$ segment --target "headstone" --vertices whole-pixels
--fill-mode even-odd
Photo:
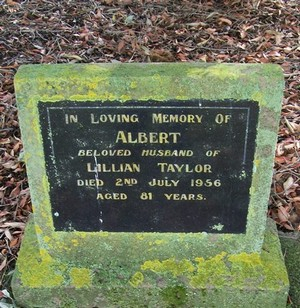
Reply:
[[[171,63],[165,64],[71,64],[22,66],[16,76],[15,83],[22,137],[34,212],[26,231],[13,281],[13,290],[18,303],[27,307],[87,307],[269,307],[285,307],[288,285],[288,279],[282,259],[278,238],[272,224],[266,229],[266,212],[271,182],[273,158],[283,90],[283,80],[280,68],[275,65]]]

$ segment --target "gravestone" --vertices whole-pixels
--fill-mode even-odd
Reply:
[[[13,281],[13,291],[18,303],[26,307],[262,307],[285,307],[288,288],[288,280],[276,231],[270,222],[266,225],[266,212],[271,182],[273,158],[283,90],[282,73],[277,65],[171,63],[165,64],[86,64],[26,65],[21,67],[16,76],[15,83],[22,137],[34,212],[26,230]]]

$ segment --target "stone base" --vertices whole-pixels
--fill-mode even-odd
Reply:
[[[89,270],[72,267],[72,262],[68,263],[64,261],[48,259],[47,254],[43,249],[39,249],[36,239],[33,223],[28,225],[19,256],[12,284],[13,291],[17,304],[23,307],[45,307],[49,308],[68,307],[97,307],[101,308],[118,307],[158,307],[162,308],[181,307],[244,307],[264,307],[286,307],[289,285],[287,273],[283,260],[276,230],[272,222],[268,222],[262,254],[251,253],[229,254],[224,253],[205,259],[201,257],[193,259],[185,258],[179,260],[174,258],[162,260],[145,260],[138,270],[134,268],[124,268],[116,262],[109,262],[105,265],[92,263]]]
[[[300,259],[300,240],[299,231],[294,233],[283,233],[280,235],[280,239],[282,250],[284,256],[285,262],[289,277],[290,283],[290,297],[291,303],[290,307],[296,308],[300,306],[300,279],[299,281],[300,273],[299,261]]]

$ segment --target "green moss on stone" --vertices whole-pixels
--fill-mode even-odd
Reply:
[[[190,279],[190,284],[194,287],[203,287],[208,284],[218,286],[226,284],[227,280],[230,275],[229,269],[225,261],[226,253],[222,253],[206,260],[202,258],[196,258],[197,264],[197,270],[194,275]],[[215,278],[218,277],[218,279]]]
[[[268,263],[268,257],[263,254],[262,256],[256,253],[249,254],[245,253],[235,254],[228,254],[225,252],[224,252],[208,259],[201,257],[196,258],[194,263],[188,260],[180,260],[170,259],[159,261],[161,260],[148,260],[141,265],[141,269],[144,273],[145,280],[147,276],[147,271],[165,275],[169,274],[173,277],[180,277],[184,276],[188,280],[190,285],[194,288],[204,288],[208,285],[218,287],[234,285],[238,287],[243,285],[253,288],[264,288],[271,282],[265,277],[270,277],[275,269],[281,265],[279,263],[275,264],[270,261]],[[282,286],[288,283],[287,277],[285,272],[282,272]],[[272,275],[277,278],[277,282],[274,281],[274,288],[278,283],[278,275]]]
[[[297,231],[293,234],[289,233],[290,234],[282,234],[280,239],[283,253],[290,281],[290,291],[291,307],[296,308],[300,308],[300,269],[299,265],[300,255],[300,239]]]
[[[83,288],[90,287],[91,283],[91,273],[89,269],[85,268],[71,268],[69,275],[70,275],[71,281],[71,285],[75,286],[75,288]]]
[[[25,236],[24,247],[21,251],[17,267],[22,287],[26,290],[39,289],[46,299],[50,288],[58,287],[65,291],[65,286],[75,285],[77,293],[84,289],[83,295],[91,289],[84,287],[90,283],[100,294],[97,300],[104,307],[148,307],[170,307],[183,304],[189,307],[198,307],[199,302],[216,302],[221,306],[224,299],[230,304],[235,299],[226,288],[238,293],[238,300],[247,296],[238,290],[256,289],[260,301],[269,299],[257,291],[265,288],[271,295],[280,290],[281,294],[286,289],[287,281],[280,257],[275,253],[277,261],[269,260],[268,251],[261,251],[265,228],[265,213],[271,176],[272,155],[277,136],[275,127],[279,116],[283,85],[281,69],[274,65],[250,65],[182,63],[166,64],[140,64],[38,65],[21,67],[17,73],[15,85],[27,166],[35,217],[35,227]],[[257,101],[260,107],[258,132],[256,142],[258,146],[255,156],[246,234],[170,233],[59,232],[54,231],[41,132],[37,102],[75,101],[83,104],[93,101],[117,101],[121,104],[129,100],[144,102],[148,100],[168,101],[175,100],[198,99],[220,101],[225,99]],[[212,288],[219,291],[210,295]],[[185,303],[185,288],[188,299]],[[221,225],[216,225],[216,229],[221,229]],[[109,299],[108,305],[103,298]],[[253,302],[258,297],[252,296]]]
[[[172,259],[168,259],[161,261],[157,260],[153,260],[153,261],[149,260],[145,261],[143,265],[141,265],[141,270],[145,271],[148,270],[158,273],[168,272],[172,274],[175,277],[181,275],[185,273],[189,273],[193,272],[195,268],[194,267],[190,261],[186,259],[180,260],[175,260],[175,258],[170,258]]]
[[[50,202],[48,194],[49,186],[45,170],[37,105],[38,101],[51,102],[63,100],[76,100],[83,104],[88,101],[117,101],[121,103],[130,100],[146,101],[150,99],[164,101],[174,99],[211,99],[215,100],[230,99],[252,99],[257,100],[261,108],[260,117],[260,125],[264,127],[264,131],[259,131],[257,143],[261,145],[274,143],[276,139],[276,132],[272,134],[269,130],[274,130],[274,125],[264,120],[272,111],[272,119],[278,117],[280,108],[279,104],[283,83],[280,68],[274,65],[249,65],[185,63],[139,64],[100,64],[78,65],[63,64],[59,65],[30,65],[21,67],[16,76],[15,83],[22,131],[28,168],[28,174],[31,187],[36,187],[31,191],[37,225],[43,226],[43,234],[38,235],[41,245],[47,247],[48,242],[44,242],[45,235],[52,237],[53,225]],[[256,197],[261,191],[252,189],[253,197],[250,204],[249,215],[251,222],[245,236],[236,235],[230,238],[232,250],[227,252],[233,252],[238,249],[250,252],[259,251],[263,240],[263,230],[264,218],[256,219],[263,216],[264,209],[258,203],[258,199],[263,202],[261,198]],[[265,174],[265,167],[271,164],[272,146],[268,156],[261,152],[257,151],[255,160],[263,160],[262,168],[255,170],[253,177],[264,192],[269,184]],[[214,255],[216,247],[220,247],[219,251],[226,249],[221,243],[229,242],[228,238],[224,235],[218,246],[210,247],[210,238],[203,239],[203,255],[208,255],[210,250]],[[151,249],[151,253],[155,254],[158,248]],[[53,244],[53,251],[57,250]]]
[[[118,255],[114,250],[106,260],[92,259],[87,260],[83,258],[78,262],[82,266],[74,266],[76,257],[73,252],[73,259],[64,260],[57,254],[52,256],[43,249],[39,252],[39,246],[37,242],[33,223],[27,228],[17,264],[17,277],[14,276],[13,289],[18,299],[26,307],[32,307],[46,303],[50,308],[83,307],[90,303],[92,307],[124,308],[131,307],[152,307],[169,308],[182,307],[193,308],[210,305],[212,307],[236,307],[242,303],[244,307],[263,307],[262,303],[267,307],[284,307],[285,297],[288,286],[288,279],[279,250],[279,245],[275,229],[269,227],[262,253],[248,253],[230,254],[223,252],[213,257],[204,258],[200,256],[192,259],[182,258],[175,258],[163,259],[163,252],[159,259],[147,260],[142,256],[143,261],[138,266],[139,254],[131,253],[130,262],[125,265],[125,253]],[[66,247],[74,245],[70,242],[59,242]],[[73,249],[81,249],[79,244]]]
[[[187,291],[185,287],[183,286],[169,286],[161,291],[161,294],[164,301],[171,307],[179,307],[185,304],[187,300]]]
[[[203,78],[207,78],[209,76],[210,76],[214,77],[223,81],[227,80],[235,80],[244,76],[245,74],[240,70],[236,70],[236,67],[232,65],[220,64],[216,65],[210,65],[203,68],[205,69],[200,70],[196,68],[190,69],[188,71],[186,75],[190,77],[200,79],[200,83]]]
[[[20,272],[22,276],[22,283],[27,286],[34,288],[42,286],[52,287],[59,286],[63,283],[64,279],[62,273],[62,266],[56,260],[52,258],[46,250],[42,249],[39,251],[37,251],[28,247],[28,250],[22,250],[22,254],[18,260],[18,267]]]

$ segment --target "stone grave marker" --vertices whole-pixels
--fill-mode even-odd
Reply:
[[[16,74],[15,84],[21,129],[34,213],[26,231],[13,281],[13,290],[18,303],[26,307],[261,307],[285,307],[288,288],[288,281],[280,250],[279,242],[272,222],[266,230],[266,214],[272,174],[273,158],[283,90],[283,80],[280,68],[276,65],[240,64],[161,63],[157,64],[85,64],[23,65]]]

